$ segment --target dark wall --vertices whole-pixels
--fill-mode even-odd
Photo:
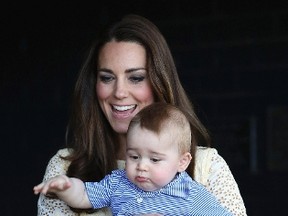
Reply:
[[[65,128],[67,123],[70,100],[77,73],[80,67],[87,48],[101,26],[127,13],[137,13],[145,16],[155,23],[166,37],[174,56],[183,85],[189,94],[201,119],[211,132],[213,144],[228,163],[238,183],[247,207],[248,215],[276,215],[282,212],[285,200],[278,198],[288,192],[282,185],[287,181],[288,160],[287,133],[288,106],[287,102],[288,82],[287,74],[288,40],[288,9],[286,1],[274,1],[269,3],[242,1],[238,3],[231,1],[143,1],[107,1],[93,5],[59,1],[55,3],[9,3],[1,8],[0,19],[2,24],[0,64],[1,128],[1,182],[3,188],[1,215],[36,215],[36,205],[37,197],[33,195],[32,186],[41,181],[49,158],[60,148],[64,147]]]

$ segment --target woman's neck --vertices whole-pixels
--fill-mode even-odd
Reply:
[[[118,137],[118,143],[119,147],[118,145],[117,159],[120,160],[125,160],[126,154],[126,134],[119,134]]]

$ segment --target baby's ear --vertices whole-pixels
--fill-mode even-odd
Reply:
[[[185,152],[187,153],[182,154],[180,158],[178,170],[178,172],[182,172],[186,170],[188,166],[189,165],[192,158],[191,154],[189,152]]]

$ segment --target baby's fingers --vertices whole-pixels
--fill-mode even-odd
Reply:
[[[34,192],[38,192],[35,194],[41,193],[45,195],[46,195],[47,192],[51,189],[50,184],[51,186],[51,181],[46,181],[48,182],[43,182],[40,184],[34,187]]]
[[[70,179],[66,176],[64,175],[60,175],[55,177],[54,177],[46,181],[41,183],[33,188],[35,194],[41,193],[45,195],[48,193],[57,193],[58,191],[62,191],[68,189],[71,185]]]
[[[33,187],[34,194],[36,194],[36,195],[42,192],[42,191],[44,184],[43,182]]]
[[[62,191],[68,189],[71,185],[71,184],[68,178],[66,178],[56,181],[52,181],[49,185],[49,189],[54,191],[55,190]]]

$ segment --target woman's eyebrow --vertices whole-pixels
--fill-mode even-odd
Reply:
[[[99,72],[103,72],[112,73],[112,70],[105,68],[100,68],[96,70]]]
[[[130,68],[125,70],[125,73],[130,73],[138,71],[146,71],[147,69],[143,67],[138,67],[140,68]],[[101,68],[97,69],[97,72],[101,72],[112,73],[114,72],[110,69],[106,68]]]
[[[140,68],[131,68],[124,71],[128,73],[137,71],[141,70],[145,70],[146,72],[146,68],[142,67],[138,67]]]

